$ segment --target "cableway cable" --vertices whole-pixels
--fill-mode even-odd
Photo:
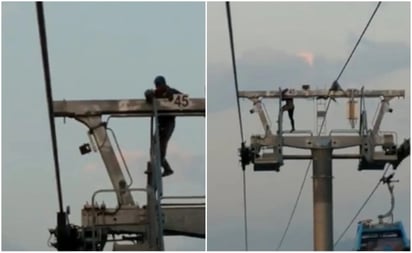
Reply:
[[[352,51],[350,55],[344,65],[342,69],[338,75],[336,79],[337,82],[341,76],[346,68],[354,53],[360,43],[361,39],[362,41],[363,36],[366,32],[369,26],[375,15],[381,4],[381,1],[379,1],[373,12],[364,29],[361,35],[355,45],[355,46]]]
[[[231,18],[230,3],[226,1],[226,7],[227,15],[228,25],[230,40],[231,51],[234,80],[235,87],[236,91],[236,96],[237,104],[238,114],[240,129],[241,141],[244,142],[243,126],[242,121],[240,104],[239,97],[239,93],[238,82],[237,73],[236,62],[234,45],[233,34]]]
[[[58,151],[56,132],[55,122],[54,117],[53,102],[51,81],[47,45],[47,40],[45,22],[43,6],[43,2],[36,2],[36,5],[38,24],[40,41],[42,54],[43,66],[45,82],[46,93],[48,108],[48,113],[51,132],[52,145],[54,162],[56,180],[58,196],[59,208],[60,212],[63,213],[63,201],[61,185],[60,174]]]
[[[372,196],[375,192],[385,176],[390,166],[389,164],[388,164],[382,176],[371,192],[366,199],[355,215],[349,223],[345,229],[338,238],[334,244],[334,248],[336,247],[345,234],[349,229],[360,213],[366,205]]]
[[[245,145],[244,139],[243,128],[240,105],[239,96],[238,80],[237,75],[236,62],[234,46],[233,34],[231,18],[230,3],[226,1],[226,11],[227,15],[228,27],[230,39],[231,52],[233,69],[235,89],[236,89],[236,95],[238,114],[240,131],[241,139],[241,145],[243,149]],[[248,240],[247,217],[247,212],[246,189],[246,181],[245,168],[245,164],[242,163],[243,183],[243,197],[244,219],[244,224],[245,246],[245,250],[248,251]]]

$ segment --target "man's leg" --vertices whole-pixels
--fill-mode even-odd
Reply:
[[[164,169],[163,175],[161,176],[167,176],[173,174],[173,170],[171,169],[170,165],[166,159],[166,157],[168,142],[170,139],[173,133],[175,125],[174,121],[173,123],[169,124],[166,126],[160,129],[159,133],[161,158],[161,164]]]
[[[291,125],[292,127],[291,132],[295,131],[295,127],[293,115],[294,113],[294,107],[292,107],[292,108],[288,110],[288,114],[290,119]]]
[[[162,126],[160,127],[159,128],[159,139],[160,157],[160,164],[165,170],[169,169],[170,171],[170,166],[165,159],[166,151],[168,142],[167,133],[167,127]],[[145,172],[146,174],[150,172],[147,169]]]

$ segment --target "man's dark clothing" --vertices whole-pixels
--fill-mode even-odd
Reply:
[[[286,104],[282,106],[282,112],[284,111],[288,111],[288,115],[290,120],[292,129],[291,131],[293,131],[295,130],[294,117],[293,119],[294,111],[294,105],[293,98],[285,98],[283,97],[286,93],[289,90],[287,89],[286,89],[282,91],[282,100],[287,102],[286,103]]]
[[[166,172],[172,172],[171,168],[165,157],[166,157],[168,143],[173,133],[175,126],[175,116],[158,116],[159,130],[159,138],[161,161],[162,166]],[[157,98],[165,98],[172,99],[174,94],[182,94],[181,92],[171,87],[167,86],[167,88],[162,90],[163,89],[156,89],[154,92],[154,96]]]

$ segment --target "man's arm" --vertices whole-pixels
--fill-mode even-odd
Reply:
[[[155,95],[155,91],[151,89],[149,89],[145,91],[144,96],[145,94],[145,99],[147,103],[152,103],[153,99],[153,98]]]
[[[173,95],[176,94],[181,94],[183,93],[178,90],[170,87],[165,91],[161,92],[162,91],[155,89],[156,90],[147,89],[145,93],[146,102],[151,103],[153,100],[153,98],[166,98],[170,100],[170,101],[173,100]]]
[[[287,88],[283,90],[282,90],[281,94],[282,92],[282,101],[288,100],[284,97],[286,93],[289,89]]]
[[[173,99],[174,94],[181,94],[183,93],[178,90],[170,87],[169,87],[167,91],[165,93],[165,97],[169,99],[169,101],[172,101]]]
[[[173,88],[169,88],[168,92],[172,94],[181,94],[183,93],[178,90]]]

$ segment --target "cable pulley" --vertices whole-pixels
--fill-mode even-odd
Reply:
[[[253,160],[254,155],[252,150],[250,147],[246,147],[245,142],[243,142],[241,143],[241,147],[239,150],[241,160],[240,161],[242,166],[242,170],[245,170],[245,167],[250,164]]]

